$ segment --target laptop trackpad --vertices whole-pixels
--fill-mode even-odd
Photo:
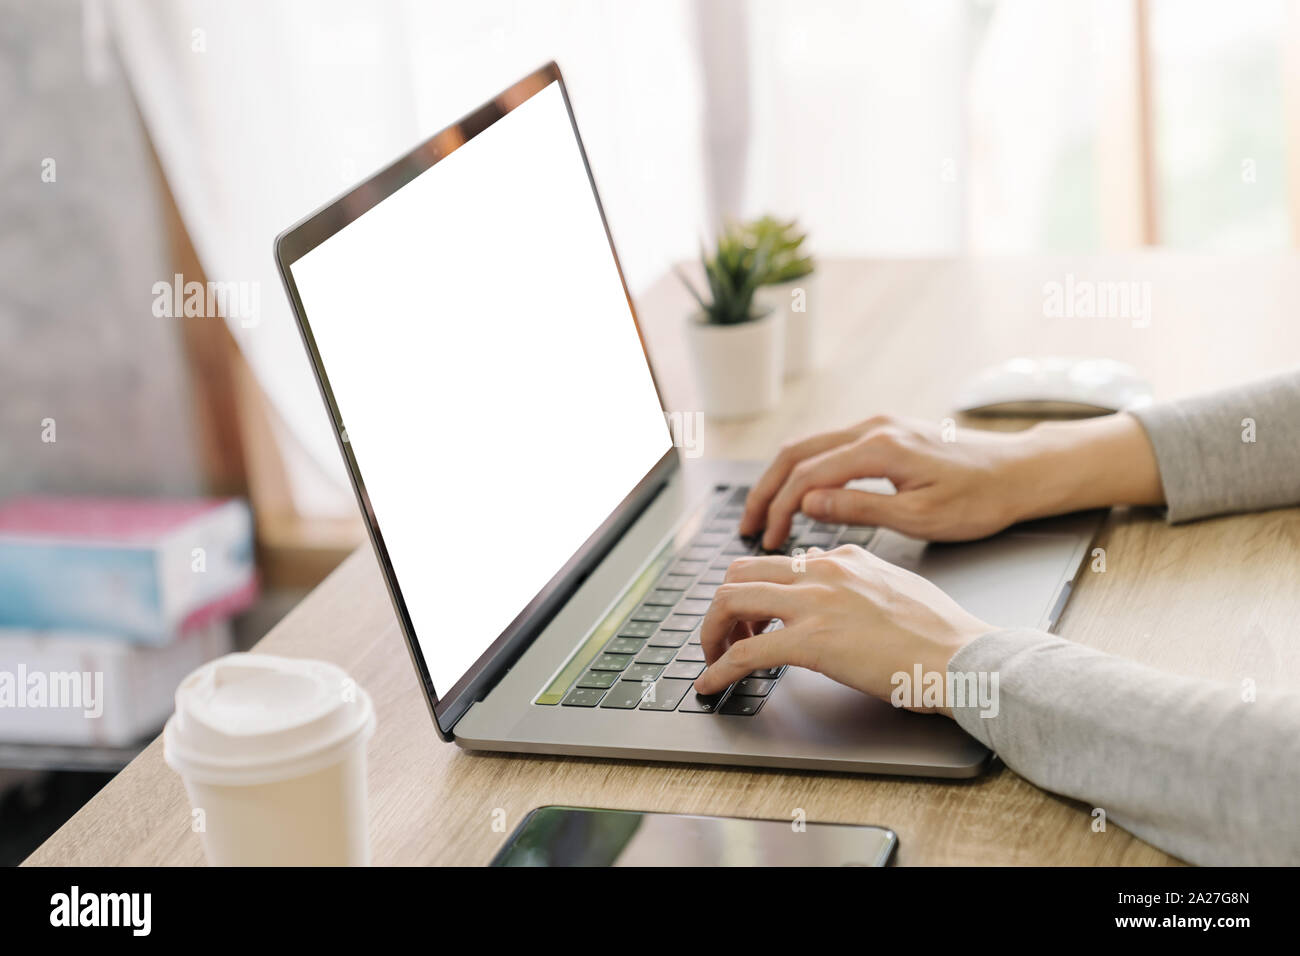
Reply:
[[[974,615],[998,627],[1047,627],[1062,586],[1069,581],[1080,539],[1076,534],[1011,529],[991,538],[969,543],[945,544],[924,542],[889,531],[882,531],[872,543],[871,551],[884,559],[926,577]]]

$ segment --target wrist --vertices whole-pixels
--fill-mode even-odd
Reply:
[[[953,658],[971,643],[983,636],[998,629],[963,611],[961,619],[954,623],[952,632],[942,646],[931,660],[933,670],[944,677],[944,686],[948,687],[947,676],[950,672]],[[945,695],[944,703],[938,708],[938,712],[949,718],[953,717],[951,702]]]
[[[1095,508],[1122,505],[1162,505],[1163,493],[1154,453],[1140,423],[1130,415],[1121,413],[1083,421],[1042,422],[1021,433],[1010,466],[1012,487],[1016,494],[1016,521]]]

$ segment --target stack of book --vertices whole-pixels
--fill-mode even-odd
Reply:
[[[26,497],[0,503],[0,742],[122,747],[158,732],[172,708],[174,690],[184,676],[205,661],[231,651],[230,617],[251,605],[257,596],[251,515],[245,503],[236,499],[168,500]]]

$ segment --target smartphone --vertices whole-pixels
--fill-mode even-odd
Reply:
[[[752,819],[554,806],[543,806],[530,811],[489,865],[506,867],[621,866],[886,866],[899,841],[892,830],[877,826]]]

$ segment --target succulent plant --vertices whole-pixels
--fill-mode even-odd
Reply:
[[[742,227],[742,233],[749,247],[763,252],[766,262],[766,270],[760,284],[771,285],[792,281],[812,273],[815,266],[813,259],[801,251],[807,235],[799,231],[796,220],[783,221],[768,215],[748,223]]]
[[[712,256],[702,246],[700,257],[708,287],[708,298],[701,294],[693,283],[678,269],[678,276],[698,303],[708,324],[734,325],[760,318],[754,311],[753,301],[755,292],[769,274],[767,250],[751,245],[742,229],[729,226],[719,234]]]

